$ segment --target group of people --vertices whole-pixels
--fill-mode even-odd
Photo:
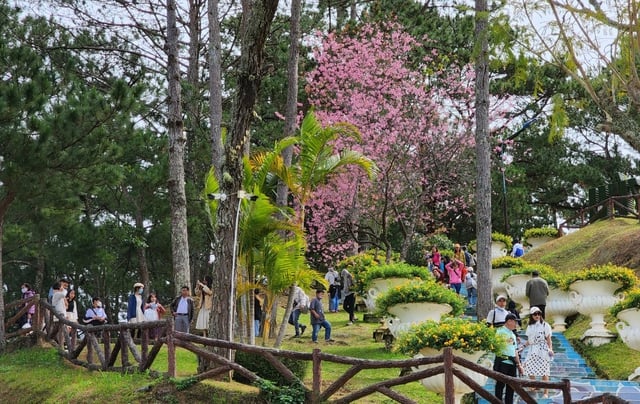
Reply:
[[[526,342],[522,343],[516,329],[520,324],[520,318],[518,313],[515,309],[515,304],[512,300],[507,307],[507,296],[499,295],[496,299],[496,306],[487,314],[486,321],[488,325],[497,328],[497,334],[503,336],[507,344],[505,350],[495,358],[494,370],[513,377],[520,375],[527,376],[534,381],[538,376],[544,381],[548,381],[550,376],[550,366],[554,354],[551,341],[552,331],[551,327],[545,320],[546,299],[549,294],[548,284],[536,271],[532,271],[532,278],[526,283],[526,295],[529,299],[530,305],[528,326],[525,331]],[[513,404],[514,391],[510,386],[500,381],[496,381],[495,392],[496,397],[508,404]],[[522,360],[521,355],[525,347],[529,347],[526,359]],[[548,398],[548,392],[544,389],[543,398]]]
[[[468,251],[466,247],[456,243],[454,246],[453,255],[451,258],[440,253],[437,246],[433,246],[430,253],[426,255],[427,264],[430,271],[436,281],[442,284],[460,294],[463,283],[467,294],[468,306],[475,307],[477,303],[477,276],[474,269],[476,264],[474,256]]]

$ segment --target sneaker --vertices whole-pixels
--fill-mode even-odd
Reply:
[[[312,343],[317,344],[318,344],[318,343],[317,339],[316,341],[312,341]]]
[[[325,342],[330,343],[335,342],[335,340],[333,339],[326,339]]]
[[[293,338],[300,338],[300,334],[297,334],[292,337]]]
[[[353,325],[353,323],[354,322],[351,321],[347,322],[346,326],[347,325]]]
[[[303,335],[307,327],[305,326],[307,325],[301,325],[300,327],[301,329],[300,336]]]

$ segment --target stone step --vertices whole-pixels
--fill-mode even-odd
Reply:
[[[574,349],[562,333],[554,333],[552,337],[552,343],[555,355],[551,367],[551,381],[557,381],[567,379],[571,380],[572,392],[572,401],[583,399],[605,393],[610,393],[624,399],[633,404],[640,404],[640,383],[624,380],[608,380],[598,379],[594,371],[587,365],[585,361]],[[549,399],[542,398],[542,392],[536,393],[536,400],[538,404],[562,403],[563,399],[560,391],[549,391]],[[495,381],[490,378],[484,387],[489,391],[494,392]],[[478,396],[478,404],[486,404],[489,402]],[[521,402],[516,395],[516,403]],[[523,356],[526,358],[526,349]],[[521,338],[525,336],[522,332]]]

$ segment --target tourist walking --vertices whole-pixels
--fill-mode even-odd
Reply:
[[[541,377],[543,381],[549,381],[550,373],[550,364],[554,354],[551,341],[552,331],[550,325],[544,321],[541,310],[536,306],[530,308],[530,320],[526,330],[527,341],[526,344],[529,348],[523,367],[524,369],[524,374],[534,381],[537,377]],[[548,398],[548,392],[545,388],[543,398]]]
[[[325,291],[319,288],[316,292],[316,297],[310,301],[309,310],[311,315],[312,337],[312,342],[317,343],[319,329],[324,327],[325,331],[324,338],[326,342],[335,342],[331,337],[331,325],[325,318],[322,300],[323,300]]]
[[[295,285],[294,287],[293,300],[293,308],[288,320],[288,323],[294,326],[295,333],[294,338],[297,338],[303,335],[306,329],[306,325],[299,323],[299,319],[301,314],[303,310],[307,310],[309,307],[309,298],[299,286]]]
[[[329,267],[325,277],[329,285],[329,312],[332,313],[338,312],[339,291],[340,283],[340,276],[338,272],[333,267]]]
[[[538,271],[535,269],[532,273],[532,278],[526,282],[526,297],[529,299],[530,307],[536,307],[540,309],[542,317],[545,318],[546,301],[549,294],[549,289],[547,281],[540,277]]]
[[[477,276],[474,271],[473,267],[467,267],[467,274],[465,280],[465,287],[467,292],[467,296],[468,302],[469,307],[475,307],[477,302]]]
[[[496,329],[496,335],[506,341],[506,345],[503,351],[498,355],[496,355],[494,363],[493,370],[512,377],[517,377],[518,371],[522,372],[523,368],[517,353],[517,341],[514,332],[517,326],[516,317],[510,313],[506,315],[504,324]],[[505,404],[513,404],[514,392],[513,388],[509,385],[501,381],[496,380],[495,391],[495,396]]]
[[[499,327],[503,325],[506,317],[509,313],[506,308],[507,302],[507,298],[503,295],[497,295],[495,302],[495,307],[487,314],[486,321],[487,324],[495,328]]]
[[[343,309],[348,313],[349,317],[348,324],[354,324],[352,323],[358,319],[355,315],[355,297],[356,299],[354,281],[352,276],[348,270],[344,268],[341,273],[341,277],[343,301]]]

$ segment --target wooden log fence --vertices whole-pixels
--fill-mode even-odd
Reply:
[[[37,308],[32,328],[8,334],[13,338],[29,333],[36,333],[35,337],[45,339],[55,347],[61,356],[73,363],[91,370],[126,372],[142,372],[150,370],[162,346],[166,345],[168,355],[167,374],[171,377],[177,377],[176,347],[188,350],[213,365],[190,377],[200,380],[211,378],[230,372],[237,373],[251,382],[259,381],[260,377],[229,358],[229,350],[246,352],[265,358],[288,382],[298,384],[305,389],[307,403],[313,404],[329,402],[339,404],[352,402],[378,392],[402,404],[416,403],[415,401],[396,391],[392,388],[444,373],[445,387],[444,404],[453,404],[455,399],[453,393],[454,377],[469,386],[479,395],[492,404],[501,404],[500,400],[462,371],[467,369],[510,385],[526,404],[535,404],[536,400],[529,394],[528,389],[538,389],[561,390],[564,404],[621,403],[617,397],[607,394],[575,402],[571,401],[571,383],[567,378],[557,382],[545,382],[508,376],[455,355],[450,347],[437,356],[398,360],[374,360],[334,355],[317,348],[310,352],[290,351],[244,344],[209,338],[175,331],[172,318],[155,322],[108,324],[97,326],[85,325],[69,321],[60,314],[45,300],[31,298],[7,304],[8,309],[23,306],[16,314],[7,320],[6,324],[15,324],[28,307],[35,304]],[[342,389],[362,371],[382,369],[397,368],[399,376],[384,380],[344,394]],[[310,388],[282,363],[281,358],[287,358],[311,362],[312,378]],[[323,390],[322,363],[330,362],[349,366],[346,370]],[[150,329],[160,330],[160,335],[155,339],[148,338]],[[78,334],[78,330],[82,331],[84,338],[76,339],[72,337]],[[403,374],[403,369],[413,369],[409,374]],[[138,332],[141,338],[134,339],[132,335]],[[422,365],[432,365],[427,368],[417,369]]]

